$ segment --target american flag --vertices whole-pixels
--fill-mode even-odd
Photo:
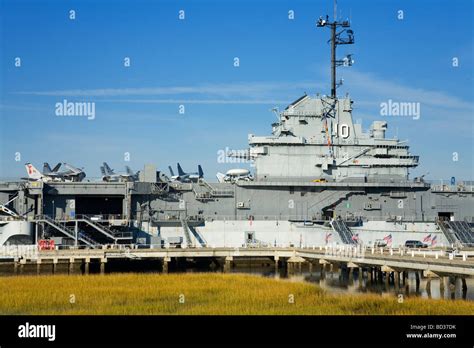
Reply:
[[[428,234],[423,240],[424,243],[427,243],[432,241],[432,239],[431,234]]]
[[[332,235],[332,234],[333,233],[327,232],[325,237],[325,241],[326,245],[328,243],[330,238]]]
[[[382,239],[387,243],[387,245],[392,243],[392,234],[390,234],[386,236]]]
[[[434,236],[431,240],[431,246],[432,246],[436,245],[437,241],[437,236]]]

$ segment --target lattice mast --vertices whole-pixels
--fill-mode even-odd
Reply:
[[[324,124],[329,151],[331,156],[334,157],[334,153],[332,147],[331,137],[328,130],[327,119],[330,118],[335,119],[336,117],[337,94],[336,90],[342,83],[342,79],[337,83],[336,76],[336,69],[340,66],[352,66],[353,62],[351,54],[346,55],[342,60],[337,60],[336,49],[338,45],[354,44],[354,32],[350,29],[350,24],[349,20],[339,21],[337,19],[337,1],[334,0],[334,18],[332,22],[326,14],[326,18],[320,17],[317,23],[317,27],[328,27],[331,32],[331,37],[328,43],[330,43],[331,55],[331,88],[330,101],[326,103],[326,106],[323,113]],[[343,28],[338,33],[337,28]]]

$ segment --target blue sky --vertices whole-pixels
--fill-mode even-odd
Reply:
[[[212,179],[217,171],[224,171],[237,165],[217,163],[219,149],[245,149],[248,134],[268,135],[275,117],[269,110],[274,106],[282,107],[304,94],[329,93],[329,65],[328,30],[314,27],[320,15],[332,14],[332,0],[252,1],[248,0],[232,1],[22,1],[0,0],[0,70],[0,179],[24,176],[24,162],[31,162],[40,168],[43,162],[67,162],[85,168],[89,178],[99,176],[99,166],[105,159],[113,168],[121,170],[126,164],[135,169],[141,169],[144,163],[152,163],[163,170],[179,161],[185,170],[195,170],[198,163],[202,164],[207,178]],[[345,83],[338,91],[339,96],[348,92],[355,101],[354,120],[362,120],[363,128],[368,128],[373,120],[384,119],[389,122],[389,135],[410,140],[411,152],[421,156],[420,167],[413,171],[413,175],[430,172],[429,179],[450,178],[473,179],[474,161],[473,3],[469,0],[412,0],[358,1],[338,0],[340,18],[351,17],[356,45],[339,48],[339,55],[354,53],[355,65],[338,71]],[[64,100],[96,102],[96,118],[92,121],[82,117],[56,117],[55,104]],[[380,116],[380,103],[389,100],[421,103],[421,119]],[[69,20],[70,9],[76,10],[76,20]],[[125,56],[130,58],[131,66],[127,68],[123,65]],[[459,67],[452,67],[453,56],[459,59]],[[179,104],[185,105],[185,115],[178,113]],[[21,68],[14,66],[16,56],[21,58]],[[185,10],[185,20],[179,20],[177,13]],[[288,20],[288,10],[295,12],[294,20]],[[240,67],[234,67],[234,57],[240,58]],[[130,153],[130,162],[124,162],[124,152]],[[403,11],[404,20],[397,19],[399,9]],[[453,161],[453,152],[458,152],[459,161]],[[22,155],[20,161],[14,161],[17,151]]]

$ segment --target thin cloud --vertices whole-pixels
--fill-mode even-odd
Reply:
[[[361,90],[370,96],[371,101],[358,101],[357,104],[362,105],[379,105],[376,100],[385,101],[389,99],[408,102],[412,101],[421,103],[426,106],[441,108],[470,110],[471,112],[474,108],[474,104],[466,101],[456,96],[450,95],[445,92],[412,87],[396,83],[385,79],[381,79],[370,73],[364,73],[353,70],[345,72],[345,76],[352,90]]]
[[[152,104],[286,104],[290,102],[289,100],[241,100],[211,99],[147,99],[106,99],[104,100],[99,100],[102,102],[127,103]]]
[[[152,96],[175,95],[198,95],[212,97],[222,97],[226,98],[237,97],[259,98],[281,92],[286,92],[290,90],[303,90],[316,88],[314,82],[300,82],[296,83],[284,82],[249,82],[247,83],[207,84],[191,86],[176,86],[158,87],[136,88],[115,88],[93,89],[73,89],[46,91],[25,91],[17,92],[17,94],[41,96],[83,97],[112,97],[135,96]]]

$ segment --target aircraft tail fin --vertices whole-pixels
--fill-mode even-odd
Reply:
[[[101,166],[100,169],[102,176],[107,176],[106,170],[105,170],[104,166]]]
[[[185,173],[182,169],[179,163],[177,163],[178,175],[180,176],[184,176],[185,174]]]
[[[201,165],[198,165],[198,174],[199,178],[203,178],[204,175]]]
[[[224,182],[225,174],[218,172],[216,175],[217,179],[219,183],[223,183]]]
[[[61,166],[61,162],[60,162],[58,163],[57,163],[55,167],[52,169],[50,170],[53,172],[58,172],[58,170],[59,170]]]
[[[103,166],[107,174],[110,175],[114,174],[114,170],[110,168],[108,164],[105,162],[103,162]]]
[[[131,176],[135,175],[134,174],[134,173],[129,166],[125,166],[126,173]]]
[[[175,176],[171,166],[168,166],[170,173],[170,174],[172,177]]]
[[[49,164],[50,163],[44,162],[43,169],[43,174],[48,174],[52,172],[52,170]]]
[[[26,163],[25,165],[28,175],[29,178],[35,180],[39,180],[43,178],[43,175],[30,163]]]

